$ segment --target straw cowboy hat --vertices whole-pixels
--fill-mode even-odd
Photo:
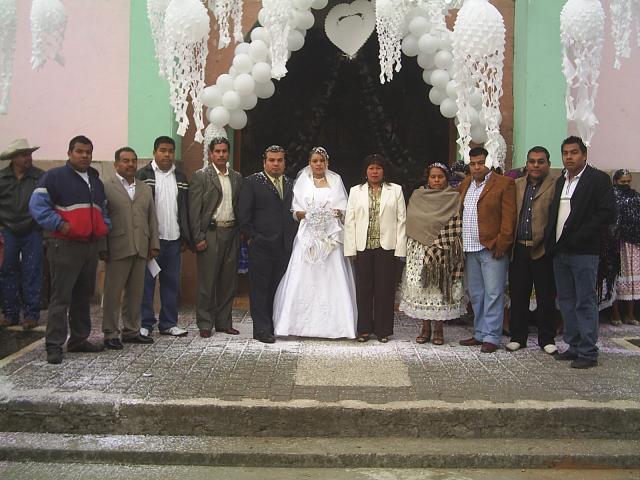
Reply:
[[[22,138],[13,141],[0,155],[0,160],[5,160],[13,158],[16,155],[20,153],[31,153],[36,150],[40,148],[39,146],[30,146],[27,139]]]

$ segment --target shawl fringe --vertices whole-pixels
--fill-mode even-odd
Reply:
[[[424,287],[429,288],[437,287],[442,294],[445,301],[450,302],[452,298],[452,291],[454,282],[462,278],[464,270],[464,255],[462,241],[462,219],[457,213],[440,231],[432,245],[425,247],[424,268]]]

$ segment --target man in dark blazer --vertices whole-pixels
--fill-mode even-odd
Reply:
[[[505,345],[507,350],[514,351],[527,346],[529,319],[529,308],[532,289],[534,285],[537,305],[536,312],[539,347],[549,354],[554,354],[558,351],[555,342],[556,329],[555,320],[555,287],[552,258],[544,251],[544,232],[548,223],[549,207],[554,197],[557,174],[550,173],[551,164],[549,151],[545,147],[537,146],[529,150],[526,163],[527,175],[515,180],[516,192],[517,220],[515,240],[509,272],[509,285],[511,301],[511,317],[510,325],[511,341]]]
[[[128,147],[122,147],[115,152],[115,176],[104,183],[108,209],[112,227],[107,238],[107,251],[100,251],[100,258],[106,262],[103,304],[103,320],[104,346],[108,349],[119,350],[123,348],[122,342],[148,344],[154,342],[150,337],[141,335],[140,311],[147,260],[156,257],[159,253],[158,227],[155,207],[150,187],[143,182],[135,179],[137,168],[137,156],[134,150]],[[119,325],[121,306],[123,299],[122,318],[122,331]]]
[[[285,151],[282,147],[275,145],[267,148],[263,156],[263,171],[253,174],[245,179],[240,194],[239,211],[241,231],[247,241],[249,250],[250,308],[253,322],[253,337],[264,343],[274,343],[273,328],[273,303],[276,290],[280,281],[286,270],[291,252],[297,225],[292,216],[291,207],[293,192],[293,181],[284,175],[285,161]]]
[[[201,338],[210,338],[212,330],[233,335],[240,333],[232,325],[232,309],[237,283],[237,264],[239,245],[239,237],[237,224],[239,195],[243,179],[241,174],[227,166],[230,145],[227,138],[217,137],[210,142],[208,153],[208,164],[193,174],[189,186],[189,213],[191,233],[197,254],[198,292],[196,311],[196,319]]]
[[[557,179],[555,195],[550,207],[548,225],[545,234],[546,251],[552,255],[559,306],[564,320],[564,340],[570,347],[555,357],[559,360],[572,360],[571,367],[583,369],[597,366],[598,309],[596,289],[601,236],[608,225],[615,221],[616,209],[611,180],[607,174],[587,164],[587,148],[580,137],[572,136],[564,140],[561,149],[565,172]]]

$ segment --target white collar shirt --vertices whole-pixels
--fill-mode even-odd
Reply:
[[[222,198],[217,208],[214,213],[213,218],[218,222],[226,222],[235,220],[232,201],[232,189],[228,167],[226,172],[222,173],[215,164],[211,163],[217,175],[217,177],[220,182],[222,189]]]
[[[478,221],[477,204],[480,196],[488,181],[492,172],[489,172],[480,184],[476,184],[476,180],[472,179],[465,195],[463,213],[463,248],[464,252],[475,252],[483,250],[485,248],[480,242]]]
[[[135,191],[136,183],[134,178],[134,180],[131,184],[123,177],[116,173],[116,177],[118,178],[125,189],[127,193],[131,200],[133,200],[135,195]]]
[[[559,241],[564,229],[565,224],[571,212],[571,199],[584,172],[587,166],[586,163],[584,167],[577,175],[570,179],[569,178],[569,174],[566,170],[564,174],[565,180],[560,198],[556,228],[556,242]]]
[[[159,239],[170,241],[178,240],[180,237],[180,232],[178,220],[178,189],[175,174],[175,164],[167,172],[161,171],[154,159],[152,166],[155,176],[155,200],[158,223],[159,235]]]

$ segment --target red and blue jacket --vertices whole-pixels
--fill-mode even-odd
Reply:
[[[111,228],[106,206],[107,202],[103,184],[94,170],[89,168],[88,175],[91,189],[86,182],[71,166],[68,161],[66,165],[48,170],[40,179],[30,199],[29,209],[34,219],[44,230],[52,232],[53,236],[62,239],[80,241],[94,241],[106,236]],[[68,234],[62,234],[59,229],[66,221],[70,226]]]

